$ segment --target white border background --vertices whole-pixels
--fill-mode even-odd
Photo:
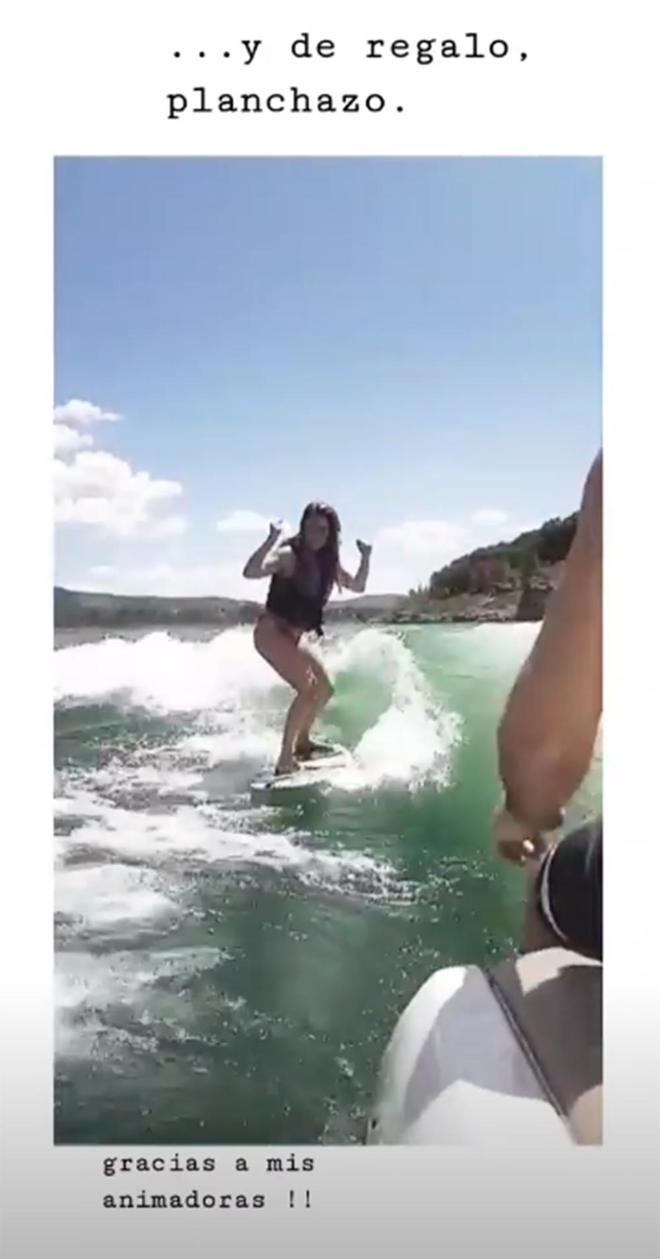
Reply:
[[[243,3],[236,12],[218,3],[59,3],[46,8],[25,2],[6,6],[2,44],[5,175],[1,203],[4,435],[2,467],[3,618],[3,897],[2,1180],[6,1195],[4,1253],[11,1259],[143,1252],[146,1245],[164,1257],[194,1243],[197,1254],[248,1252],[283,1241],[290,1254],[327,1253],[341,1240],[356,1254],[367,1240],[392,1254],[403,1245],[421,1254],[575,1254],[586,1244],[639,1258],[652,1254],[658,1148],[659,1005],[656,968],[658,863],[657,759],[658,535],[658,247],[660,208],[656,129],[658,75],[650,4],[634,0],[609,18],[602,3],[476,0],[472,3]],[[52,164],[54,155],[171,154],[604,155],[605,223],[606,677],[605,796],[607,841],[606,900],[605,1147],[533,1157],[446,1150],[315,1150],[317,1169],[309,1181],[268,1186],[269,1208],[250,1212],[103,1212],[99,1205],[105,1183],[99,1172],[102,1150],[52,1148],[51,558],[52,258]],[[310,91],[378,91],[406,105],[405,113],[332,117],[187,115],[177,123],[165,122],[164,95],[187,81],[237,91],[277,89],[293,82]],[[399,61],[366,64],[358,54],[363,37],[452,37],[470,29],[506,39],[529,54],[526,63],[448,62],[425,67]],[[229,72],[221,59],[174,63],[173,49],[223,48],[256,36],[269,46],[250,72]],[[260,1192],[264,1151],[245,1151],[254,1173],[248,1182],[232,1173],[233,1151],[219,1149],[216,1192]],[[337,59],[292,66],[286,43],[304,29],[336,40]],[[312,1189],[313,1210],[287,1211],[288,1187]]]

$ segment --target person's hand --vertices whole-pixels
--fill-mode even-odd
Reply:
[[[502,858],[523,867],[528,860],[537,860],[542,857],[547,847],[547,842],[543,836],[519,821],[503,806],[495,812],[493,823],[493,837],[497,851]]]
[[[356,544],[361,556],[365,559],[367,559],[370,557],[372,550],[372,546],[367,544],[361,540],[357,540]]]

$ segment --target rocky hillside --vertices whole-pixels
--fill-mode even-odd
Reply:
[[[263,604],[220,597],[190,597],[126,596],[102,593],[71,591],[57,586],[54,591],[54,621],[56,629],[97,628],[138,628],[142,626],[215,626],[224,627],[254,623]],[[395,595],[370,595],[331,604],[328,609],[327,621],[356,620],[385,620],[402,601],[402,597]]]
[[[577,513],[565,518],[555,518],[546,522],[538,529],[524,533],[511,540],[480,548],[456,559],[431,575],[428,586],[410,594],[405,604],[394,614],[397,620],[429,621],[442,620],[456,621],[495,620],[536,621],[542,619],[548,596],[557,584],[575,534]]]
[[[259,604],[224,598],[173,598],[153,596],[123,596],[101,593],[71,591],[57,586],[54,591],[54,619],[56,628],[97,627],[135,627],[143,625],[171,625],[216,624],[223,626],[250,622],[256,615]]]

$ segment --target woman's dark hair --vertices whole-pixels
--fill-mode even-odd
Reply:
[[[323,516],[326,520],[328,525],[328,537],[326,542],[317,554],[322,578],[322,593],[323,603],[329,597],[333,584],[338,580],[339,564],[339,543],[341,531],[340,519],[334,508],[323,502],[310,502],[304,509],[300,522],[298,533],[292,543],[294,551],[299,554],[304,542],[304,528],[310,517],[317,515]]]

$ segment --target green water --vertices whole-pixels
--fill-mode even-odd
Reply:
[[[356,752],[353,778],[270,807],[255,803],[249,784],[274,757],[288,694],[254,653],[249,630],[236,630],[205,640],[153,632],[131,641],[69,642],[56,653],[56,1141],[71,1143],[343,1143],[359,1140],[383,1050],[399,1012],[423,980],[440,965],[489,962],[516,947],[522,920],[522,880],[491,851],[489,820],[498,796],[494,735],[506,694],[537,630],[528,625],[334,630],[322,650],[337,690],[322,728]],[[571,822],[598,809],[602,787],[598,759],[571,812]]]

